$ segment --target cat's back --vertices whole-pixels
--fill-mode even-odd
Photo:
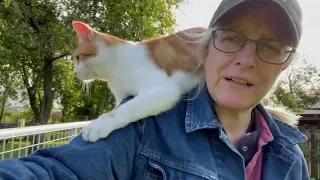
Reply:
[[[122,61],[125,63],[121,63],[121,70],[113,67],[114,74],[119,74],[114,83],[121,85],[131,89],[134,88],[135,92],[142,88],[158,86],[159,85],[177,85],[182,89],[187,90],[194,87],[203,78],[203,72],[204,50],[199,42],[203,34],[206,30],[205,28],[197,27],[173,33],[166,36],[149,39],[139,42],[134,43],[130,42],[127,43],[118,47],[118,61]],[[125,69],[125,76],[123,76],[123,69]]]
[[[201,45],[200,41],[202,36],[206,29],[201,27],[196,27],[176,32],[163,37],[159,37],[147,40],[140,42],[147,48],[147,55],[154,64],[166,72],[168,76],[172,76],[175,72],[194,73],[202,73],[203,69],[202,68],[204,57],[204,49]]]

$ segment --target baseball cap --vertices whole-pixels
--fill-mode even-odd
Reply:
[[[213,27],[220,18],[225,15],[232,10],[246,2],[246,3],[251,2],[272,2],[279,6],[284,12],[287,16],[289,20],[294,32],[293,33],[295,37],[293,37],[294,46],[298,45],[300,41],[302,33],[302,11],[300,6],[297,0],[222,0],[215,12],[210,22],[209,27]]]

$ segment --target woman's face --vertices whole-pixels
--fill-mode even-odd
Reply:
[[[210,41],[205,63],[206,77],[208,89],[211,96],[217,105],[222,107],[241,110],[247,110],[256,105],[268,92],[271,89],[280,73],[291,63],[288,61],[284,64],[280,65],[270,64],[259,59],[256,52],[257,44],[249,40],[242,49],[236,53],[225,53],[218,50],[213,46],[213,41]],[[280,14],[273,6],[259,5],[253,5],[250,7],[237,9],[232,16],[223,27],[240,33],[244,35],[249,39],[255,40],[266,39],[271,39],[280,40],[283,42],[287,41],[288,32],[284,31],[288,25],[279,19]],[[231,40],[235,41],[238,39],[233,39]]]

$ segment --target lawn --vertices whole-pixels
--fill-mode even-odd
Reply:
[[[28,151],[28,154],[26,154],[27,151],[25,147],[30,145],[30,142],[27,143],[26,141],[21,141],[21,148],[23,148],[24,149],[16,150],[11,152],[3,153],[3,142],[0,146],[0,160],[2,159],[6,159],[11,157],[14,158],[23,157],[27,155],[31,152]],[[16,149],[20,147],[19,146],[20,141],[13,141],[15,142],[10,141],[5,143],[5,151],[8,151],[12,149]],[[57,142],[47,142],[45,143],[45,147],[52,147],[68,143],[68,141],[59,141]],[[41,149],[43,146],[44,145],[41,145]],[[20,157],[19,155],[20,152]],[[11,155],[12,153],[12,157]]]

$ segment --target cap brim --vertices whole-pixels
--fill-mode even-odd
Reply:
[[[222,17],[226,15],[231,11],[237,8],[241,5],[242,5],[249,0],[238,0],[233,2],[235,3],[226,5],[227,8],[221,9],[221,12],[217,13],[215,18],[213,18],[210,22],[209,27],[213,28],[216,24],[221,18]],[[299,42],[299,35],[298,30],[293,18],[286,7],[280,2],[277,0],[272,0],[274,1],[270,1],[270,3],[274,3],[280,7],[286,15],[287,17],[290,21],[290,25],[293,27],[295,36],[293,40],[294,46],[298,46],[297,45]]]

